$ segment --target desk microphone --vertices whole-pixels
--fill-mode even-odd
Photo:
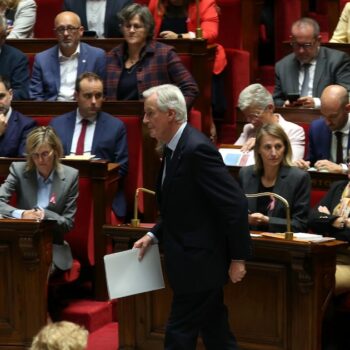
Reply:
[[[155,191],[152,191],[148,189],[144,188],[137,188],[135,192],[134,207],[134,217],[131,221],[131,226],[135,227],[139,227],[140,225],[140,221],[138,218],[138,197],[140,192],[144,192],[150,194],[155,195]]]
[[[275,193],[271,192],[260,192],[262,193],[246,194],[244,195],[248,198],[254,198],[267,196],[276,198],[282,202],[286,209],[286,211],[287,231],[285,233],[285,239],[289,240],[293,239],[293,233],[291,229],[291,228],[290,207],[288,201],[283,197]]]

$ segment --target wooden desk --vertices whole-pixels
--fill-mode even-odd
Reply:
[[[336,250],[345,243],[337,241],[320,244],[314,244],[282,240],[271,238],[253,238],[254,257],[247,265],[247,274],[243,282],[236,284],[228,283],[224,288],[225,302],[229,309],[230,323],[242,349],[309,350],[321,350],[321,333],[322,319],[333,291],[334,285]],[[158,350],[163,348],[164,330],[171,303],[171,292],[165,275],[166,288],[158,291],[122,298],[118,302],[119,328],[119,343],[120,349]],[[103,232],[114,241],[114,251],[122,251],[131,248],[134,241],[141,237],[148,229],[140,228],[104,226]],[[204,349],[200,341],[197,349]]]
[[[47,281],[49,268],[51,264],[52,248],[52,237],[50,233],[53,223],[48,221],[38,222],[31,220],[7,220],[1,219],[0,224],[0,345],[1,350],[14,350],[27,349],[31,342],[33,337],[46,322],[47,316]]]
[[[105,273],[103,261],[103,257],[106,253],[106,240],[102,232],[102,226],[111,222],[111,206],[112,200],[117,189],[119,176],[118,171],[119,165],[102,160],[80,161],[63,159],[62,162],[79,170],[79,178],[90,178],[92,191],[93,207],[94,257],[95,265],[93,278],[95,295],[97,299],[105,300],[107,293],[105,279]],[[0,178],[7,177],[10,164],[14,161],[21,160],[12,158],[0,158]]]

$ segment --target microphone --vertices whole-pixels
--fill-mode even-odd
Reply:
[[[201,0],[196,0],[196,20],[197,24],[196,31],[196,37],[197,39],[201,39],[203,38],[203,34],[202,29],[200,25],[200,19],[199,2]]]
[[[140,221],[138,218],[138,197],[140,192],[148,193],[154,195],[155,195],[155,191],[152,191],[148,189],[144,188],[137,188],[135,192],[134,207],[134,217],[131,221],[131,226],[134,227],[139,227],[140,225]]]
[[[288,201],[283,197],[275,193],[271,192],[260,192],[262,193],[246,194],[244,195],[248,198],[254,198],[266,196],[271,196],[275,198],[276,198],[282,202],[286,209],[286,210],[287,231],[283,234],[285,234],[285,239],[289,240],[293,239],[293,233],[291,229],[291,228],[290,207]]]

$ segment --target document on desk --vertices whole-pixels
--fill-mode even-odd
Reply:
[[[141,261],[138,260],[139,249],[133,249],[104,256],[104,260],[109,298],[114,299],[150,291],[164,288],[164,281],[161,267],[159,249],[158,245],[154,244],[149,248]]]

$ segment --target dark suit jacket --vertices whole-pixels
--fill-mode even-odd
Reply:
[[[318,160],[326,159],[331,160],[331,147],[332,133],[330,129],[325,122],[323,118],[319,119],[315,120],[311,123],[309,130],[309,150],[307,159],[311,161],[312,166]],[[350,146],[350,136],[348,139],[348,146],[347,148],[349,152]]]
[[[13,92],[13,100],[25,100],[29,98],[29,92],[28,94],[29,84],[29,63],[26,55],[19,50],[11,46],[5,44],[1,47],[0,60],[0,75],[4,76],[10,81]]]
[[[97,119],[93,140],[91,154],[95,155],[98,158],[109,160],[111,162],[115,162],[120,164],[120,168],[119,173],[122,177],[126,175],[128,170],[128,153],[126,129],[123,122],[117,118],[103,112],[100,112]],[[76,120],[76,111],[73,111],[52,119],[50,124],[55,130],[62,142],[65,156],[70,154],[70,153]],[[113,203],[113,210],[118,216],[122,217],[126,215],[126,202],[122,191],[118,191],[115,199]]]
[[[170,283],[176,293],[192,293],[221,287],[226,282],[228,274],[228,267],[231,259],[246,259],[250,257],[251,250],[247,219],[247,201],[235,180],[229,173],[218,151],[206,137],[188,124],[184,130],[172,158],[169,171],[161,188],[161,176],[163,169],[160,170],[157,188],[157,195],[160,211],[160,220],[156,226],[151,229],[152,233],[163,243],[166,267]]]
[[[55,101],[58,96],[61,81],[60,76],[60,67],[58,55],[58,45],[55,46],[42,52],[38,53],[35,57],[32,74],[30,85],[30,98],[36,100],[40,100]],[[96,73],[103,79],[105,75],[106,59],[104,50],[89,45],[85,43],[81,42],[79,59],[78,60],[78,66],[77,77],[84,72],[88,71]]]
[[[18,112],[13,109],[5,132],[0,138],[0,157],[23,157],[25,152],[25,144],[27,135],[30,131],[30,130],[36,126],[36,121],[30,118],[25,116]]]
[[[286,167],[282,166],[274,187],[273,192],[280,195],[286,199],[290,205],[291,223],[293,232],[307,232],[307,221],[310,202],[311,181],[308,173],[295,167]],[[261,178],[254,170],[254,165],[250,166],[242,167],[239,174],[240,183],[245,193],[258,193]],[[286,232],[286,211],[284,205],[278,200],[276,200],[275,208],[268,213],[269,221],[268,232]],[[248,198],[249,209],[252,213],[257,212],[257,198]],[[254,229],[259,230],[259,227],[251,227]]]
[[[345,86],[348,90],[350,87],[350,58],[346,53],[336,50],[321,46],[319,52],[317,59],[313,87],[313,97],[320,97],[325,87],[332,84],[339,84]],[[295,57],[294,53],[292,53],[277,62],[275,68],[275,88],[273,96],[274,100],[276,106],[282,106],[287,98],[287,93],[299,92],[299,85],[298,80],[300,63]]]
[[[330,188],[325,197],[321,199],[320,203],[314,207],[310,213],[309,219],[308,223],[310,228],[316,233],[327,233],[331,235],[337,239],[346,241],[350,242],[350,228],[338,229],[332,226],[333,221],[338,217],[331,214],[325,214],[318,211],[318,206],[326,206],[331,213],[340,201],[344,188],[347,186],[348,182],[347,180],[344,181],[338,181],[332,184]]]
[[[61,165],[54,173],[50,198],[55,197],[55,200],[50,202],[47,208],[45,208],[45,219],[57,220],[53,230],[53,261],[57,267],[63,270],[69,269],[72,264],[72,257],[69,245],[63,243],[64,234],[71,230],[74,225],[74,218],[77,207],[76,202],[78,195],[78,170],[64,165]],[[5,181],[0,188],[0,214],[10,218],[13,210],[20,209],[27,210],[32,208],[37,205],[37,193],[38,189],[37,182],[37,174],[36,170],[29,171],[25,170],[26,162],[13,162],[10,167],[10,173]],[[13,193],[16,193],[17,208],[10,205],[8,203]]]
[[[132,3],[132,0],[107,0],[106,5],[106,11],[104,23],[104,35],[106,38],[121,37],[123,36],[119,28],[119,22],[117,14],[122,8]],[[87,21],[86,4],[86,0],[64,0],[63,10],[70,11],[74,12],[80,16],[81,22],[85,29],[85,30],[89,30]]]
[[[173,47],[152,40],[146,47],[143,53],[136,73],[137,79],[137,87],[139,98],[143,100],[142,93],[149,88],[157,85],[166,84],[173,84],[179,87],[185,97],[187,106],[191,107],[194,101],[199,92],[198,87],[192,76],[183,64],[180,58],[175,52]],[[107,69],[105,86],[106,92],[106,97],[110,100],[115,100],[117,96],[117,91],[124,64],[123,59],[125,52],[125,47],[123,43],[107,53]]]

